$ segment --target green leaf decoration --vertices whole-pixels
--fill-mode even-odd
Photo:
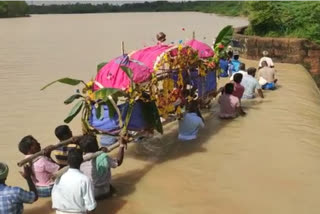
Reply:
[[[155,103],[156,102],[145,102],[147,103],[143,103],[142,108],[143,109],[142,111],[144,120],[152,127],[156,129],[160,134],[163,134],[163,127],[161,122],[159,112],[158,114],[158,109]]]
[[[66,123],[67,123],[71,122],[76,115],[80,112],[83,106],[83,102],[81,99],[80,102],[79,100],[71,110],[68,116],[64,121]]]
[[[97,72],[99,72],[102,67],[108,63],[109,62],[103,62],[97,65]]]
[[[74,79],[66,77],[67,78],[62,78],[52,82],[48,84],[42,88],[40,89],[43,90],[55,83],[58,82],[65,84],[72,85],[74,86],[79,84],[79,83],[83,82],[82,80]]]
[[[214,47],[215,47],[220,43],[224,45],[225,46],[229,45],[229,44],[231,41],[233,34],[233,27],[230,25],[227,26],[220,31],[215,41]]]
[[[121,68],[127,75],[131,81],[132,83],[133,81],[133,73],[131,69],[127,67],[123,66],[121,66]]]
[[[116,98],[122,96],[126,95],[125,94],[123,91],[115,88],[103,88],[99,90],[94,92],[93,95],[94,99],[96,100],[100,99],[105,100],[107,100],[109,95],[112,96],[114,96]]]
[[[116,113],[116,110],[110,101],[109,100],[105,102],[108,107],[109,115],[110,118],[113,118]]]
[[[98,107],[99,108],[95,108],[96,114],[96,118],[100,120],[102,120],[104,115],[104,109],[103,104],[99,104]]]
[[[80,99],[78,98],[83,97],[83,96],[79,94],[75,94],[71,96],[63,102],[65,103],[63,104],[68,104],[72,103],[75,99]]]

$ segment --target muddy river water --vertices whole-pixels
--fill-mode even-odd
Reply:
[[[222,121],[217,118],[218,107],[216,101],[206,113],[206,128],[200,131],[199,138],[196,143],[182,143],[177,141],[177,125],[173,123],[167,126],[165,135],[156,137],[153,141],[130,146],[122,166],[113,171],[113,184],[117,190],[117,197],[99,202],[96,213],[164,214],[218,213],[226,214],[319,213],[320,205],[318,198],[320,191],[320,138],[318,130],[320,123],[320,100],[319,92],[310,76],[301,65],[276,64],[279,81],[279,89],[266,94],[266,98],[243,103],[248,115],[229,121]],[[167,32],[168,42],[177,42],[191,37],[194,29],[198,39],[211,43],[214,36],[226,25],[242,26],[248,23],[245,19],[223,17],[198,13],[124,13],[120,14],[57,15],[40,15],[29,18],[7,19],[0,19],[0,86],[1,94],[0,117],[0,160],[8,163],[10,167],[8,184],[26,187],[24,180],[19,176],[16,164],[23,156],[18,152],[17,145],[20,139],[27,134],[33,134],[44,146],[56,142],[53,131],[56,126],[61,124],[70,107],[63,104],[64,100],[77,89],[69,86],[55,85],[43,92],[38,89],[50,81],[67,76],[87,80],[95,75],[97,64],[119,55],[121,40],[125,41],[125,50],[129,51],[148,45],[154,44],[154,35],[160,31]],[[41,199],[34,204],[25,206],[25,213],[32,214],[53,213],[50,199]],[[80,133],[80,121],[75,119],[70,125],[74,133]],[[249,66],[258,66],[256,61],[243,60]]]

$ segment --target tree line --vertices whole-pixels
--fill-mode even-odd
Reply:
[[[98,4],[92,4],[88,3],[84,4],[80,3],[59,5],[55,4],[49,5],[30,5],[30,13],[35,14],[57,14],[64,13],[62,14],[81,13],[104,13],[113,12],[111,13],[120,12],[163,12],[194,11],[204,12],[211,13],[217,13],[225,15],[239,15],[243,4],[242,2],[221,2],[199,1],[179,2],[158,1],[154,2],[130,3],[119,5],[115,5],[106,3]]]
[[[24,1],[0,1],[0,18],[13,17],[17,17],[28,16],[29,12],[29,8],[26,2]]]

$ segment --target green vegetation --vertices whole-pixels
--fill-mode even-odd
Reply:
[[[119,5],[114,5],[106,3],[94,5],[90,4],[82,4],[78,3],[74,4],[58,5],[30,5],[30,9],[31,13],[36,14],[47,14],[51,13],[55,14],[66,13],[96,13],[119,12],[159,12],[170,11],[174,12],[179,11],[196,11],[208,13],[214,13],[226,15],[235,16],[240,15],[243,8],[244,3],[239,1],[212,2],[210,1],[176,2],[157,1],[155,2],[134,3]]]
[[[25,1],[0,1],[0,18],[13,17],[19,17],[28,16],[29,10],[29,8]]]
[[[264,2],[258,1],[260,2],[247,2],[245,6],[248,13],[250,24],[249,28],[246,30],[246,34],[251,35],[265,36],[276,37],[291,37],[306,38],[314,41],[320,44],[320,2]]]

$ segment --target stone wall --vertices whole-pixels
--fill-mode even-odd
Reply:
[[[292,38],[278,38],[266,37],[252,36],[244,35],[243,33],[246,27],[242,27],[238,28],[235,28],[235,33],[233,37],[235,40],[239,41],[241,48],[240,47],[241,56],[250,59],[258,60],[262,57],[262,53],[265,49],[269,52],[269,56],[276,62],[293,63],[297,64],[301,64],[307,67],[312,73],[316,73],[320,74],[320,45],[317,44],[306,39]]]

